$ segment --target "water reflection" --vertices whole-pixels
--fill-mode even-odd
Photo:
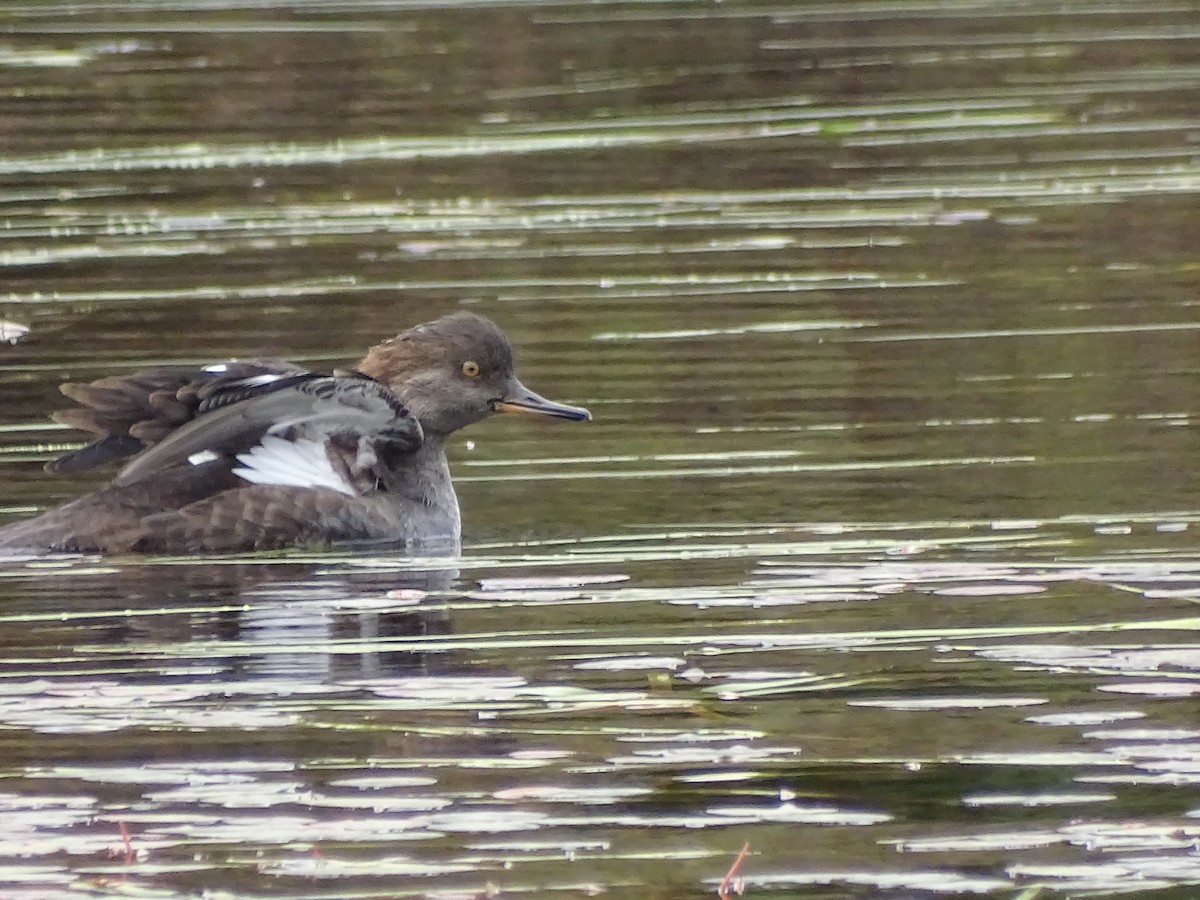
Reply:
[[[86,630],[90,650],[114,666],[128,653],[126,661],[208,656],[200,648],[222,644],[237,645],[240,653],[227,660],[214,653],[210,664],[193,669],[196,675],[209,671],[233,677],[292,676],[316,680],[424,672],[429,661],[418,654],[385,652],[389,639],[449,633],[447,603],[454,595],[458,571],[451,565],[382,574],[363,571],[313,578],[311,563],[274,566],[243,564],[217,566],[187,565],[87,566],[33,557],[20,574],[16,557],[9,565],[9,583],[24,576],[51,596],[38,599],[60,610],[69,602],[71,611],[60,618]],[[46,621],[58,618],[54,613],[40,615],[35,607],[23,614],[10,609],[9,621]],[[30,601],[32,591],[19,591],[20,599]]]
[[[1024,522],[950,529],[915,546],[915,524],[876,533],[843,525],[834,536],[743,543],[741,555],[703,529],[631,543],[505,548],[440,563],[363,556],[223,565],[181,561],[13,561],[5,570],[11,606],[0,630],[24,639],[5,651],[6,803],[8,827],[0,845],[66,864],[39,869],[49,885],[83,874],[98,888],[115,876],[145,884],[187,884],[194,873],[230,872],[230,885],[313,877],[366,886],[398,874],[442,878],[447,886],[498,877],[509,867],[555,879],[564,858],[612,884],[671,858],[684,881],[709,884],[728,862],[730,836],[753,836],[746,885],[763,891],[834,882],[892,891],[1122,885],[1160,871],[1172,853],[1186,864],[1186,819],[1173,816],[1133,834],[1119,820],[1132,798],[1113,792],[1191,783],[1196,733],[1168,709],[1137,709],[1113,685],[1185,683],[1200,572],[1192,560],[1133,560],[1137,528],[1097,536],[1091,562],[1062,562],[1063,538],[1094,533],[1096,524]],[[944,859],[937,872],[874,852],[853,868],[795,867],[796,828],[814,833],[809,859],[843,860],[838,844]],[[183,737],[187,745],[135,764],[115,745],[79,747],[89,734],[114,734],[140,745]],[[1108,854],[1115,869],[1091,866],[1036,855],[1053,847]],[[1056,810],[1087,806],[1097,818],[1090,826],[1055,824]],[[9,867],[3,877],[28,884],[29,867]],[[133,857],[120,859],[121,828],[129,831]],[[649,856],[641,849],[652,832],[663,847]],[[255,847],[254,860],[219,848]],[[1074,596],[1089,606],[1063,618]],[[954,810],[987,811],[984,824]],[[119,861],[79,863],[115,852]]]

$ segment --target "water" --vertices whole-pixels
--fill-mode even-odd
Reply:
[[[2,340],[0,347],[0,514],[7,520],[74,496],[95,482],[47,477],[40,465],[76,436],[45,424],[58,384],[157,363],[276,353],[322,366],[353,359],[379,338],[463,304],[503,323],[531,388],[594,410],[590,425],[495,420],[467,431],[452,450],[468,541],[461,559],[337,553],[213,559],[13,559],[0,564],[0,875],[4,898],[119,895],[243,897],[712,896],[744,844],[750,849],[736,876],[749,897],[1194,895],[1200,876],[1197,521],[1195,196],[1200,188],[1200,12],[1190,3],[653,3],[147,2],[9,4],[0,13]]]

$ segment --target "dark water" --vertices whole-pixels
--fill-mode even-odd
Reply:
[[[1200,647],[1197,460],[1200,8],[1185,2],[482,3],[146,1],[135,3],[9,3],[0,8],[0,319],[31,329],[20,343],[0,345],[0,515],[12,519],[80,493],[89,483],[47,477],[40,464],[77,436],[44,424],[60,383],[152,364],[274,352],[321,365],[353,359],[379,338],[463,304],[498,319],[513,337],[525,381],[545,394],[593,408],[588,426],[495,421],[473,428],[453,449],[468,542],[461,560],[339,554],[232,559],[58,559],[0,562],[0,894],[4,897],[709,897],[743,845],[747,897],[1194,896],[1200,881]]]

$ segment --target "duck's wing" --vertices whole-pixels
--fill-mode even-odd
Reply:
[[[399,458],[416,450],[424,440],[420,424],[388,388],[372,379],[357,374],[334,376],[291,376],[260,386],[246,385],[230,388],[202,407],[201,413],[137,456],[112,481],[118,487],[132,485],[167,469],[180,466],[228,465],[236,476],[248,483],[331,488],[348,495],[361,495],[377,488],[395,469]]]
[[[51,419],[95,436],[91,442],[48,463],[46,470],[67,475],[132,456],[159,442],[203,412],[210,405],[221,405],[223,397],[236,396],[238,400],[286,379],[309,375],[303,368],[280,359],[252,359],[222,363],[201,367],[165,367],[145,370],[129,375],[108,377],[89,383],[65,383],[59,390],[79,406],[54,412]]]

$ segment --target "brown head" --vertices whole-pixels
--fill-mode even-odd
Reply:
[[[553,402],[527,389],[515,376],[511,348],[502,331],[487,318],[468,312],[455,312],[408,330],[371,348],[356,368],[390,387],[420,422],[427,435],[444,437],[495,412],[521,412],[574,420],[591,419],[586,409]]]

